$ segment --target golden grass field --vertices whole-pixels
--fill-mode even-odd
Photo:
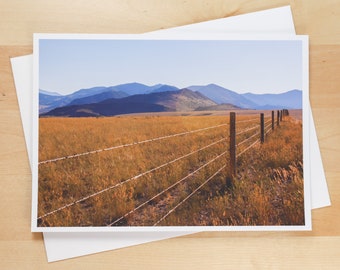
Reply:
[[[38,216],[38,226],[106,226],[110,224],[114,226],[152,226],[164,216],[220,168],[229,164],[228,154],[224,155],[195,172],[199,168],[224,152],[228,152],[229,120],[228,115],[141,115],[95,118],[39,118],[39,162],[47,160],[150,139],[225,124],[216,128],[154,141],[47,163],[39,165]],[[176,226],[201,225],[304,225],[303,175],[302,156],[302,123],[286,117],[279,127],[269,133],[264,144],[258,144],[237,159],[237,174],[232,188],[226,188],[227,167],[161,221],[158,225]],[[237,121],[252,119],[255,114],[242,112],[237,117]],[[259,125],[256,121],[237,124],[237,130],[243,130],[252,125]],[[242,134],[238,139],[243,140],[247,134]],[[214,144],[202,150],[198,150],[210,144]],[[172,185],[171,190],[161,193]],[[57,209],[54,213],[43,216]],[[175,185],[181,179],[185,180]],[[151,200],[157,194],[161,194]]]

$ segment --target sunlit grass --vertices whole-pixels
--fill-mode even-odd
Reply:
[[[223,194],[207,196],[207,192],[200,192],[194,198],[161,224],[166,225],[174,224],[179,225],[194,225],[198,223],[205,225],[214,225],[218,226],[229,225],[233,226],[238,225],[249,225],[253,226],[258,225],[304,225],[304,212],[302,150],[302,125],[286,118],[279,128],[267,136],[264,144],[259,144],[247,152],[238,159],[237,175],[232,188]]]
[[[42,215],[123,182],[127,182],[47,216],[38,221],[40,226],[105,226],[114,222],[129,212],[228,149],[229,127],[226,125],[218,128],[156,141],[39,165],[38,217]],[[160,225],[284,225],[303,224],[302,133],[301,124],[289,121],[287,117],[284,123],[266,138],[266,143],[250,150],[238,159],[238,170],[234,188],[227,190],[225,184],[225,179],[228,172],[224,170],[192,197],[164,220]],[[222,124],[227,124],[229,120],[227,116],[132,116],[128,117],[84,118],[40,118],[39,160],[41,161],[114,146],[121,145]],[[151,226],[221,167],[228,163],[228,155],[225,155],[188,178],[167,192],[159,196],[131,214],[127,215],[114,225],[143,226]],[[222,142],[172,163],[171,161],[224,138]],[[242,123],[236,126],[241,130],[246,128],[249,123]],[[249,119],[249,115],[238,116],[238,120]],[[153,171],[153,169],[169,162],[171,163]]]

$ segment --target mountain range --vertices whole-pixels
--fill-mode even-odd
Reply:
[[[39,90],[39,112],[41,116],[54,116],[75,117],[98,116],[109,116],[121,114],[148,112],[210,110],[243,109],[276,109],[280,108],[293,109],[302,109],[302,91],[296,89],[279,94],[256,94],[252,93],[240,94],[215,84],[210,84],[201,86],[196,85],[181,89],[174,86],[162,84],[157,84],[153,86],[149,86],[135,82],[107,87],[102,86],[85,89],[81,89],[69,95],[61,95],[55,92],[51,92],[44,90]]]

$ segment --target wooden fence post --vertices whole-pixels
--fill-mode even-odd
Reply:
[[[284,111],[280,110],[280,123],[282,120],[283,112]]]
[[[264,143],[264,113],[261,113],[260,116],[260,122],[261,138],[261,143]]]
[[[289,113],[287,109],[283,109],[282,111],[283,115],[283,117],[288,116],[289,116]]]
[[[272,110],[272,130],[274,130],[275,122],[274,110],[273,112]]]
[[[228,175],[226,180],[226,184],[228,188],[232,187],[234,178],[236,174],[236,117],[235,112],[230,112],[230,140],[229,155],[230,159],[229,170]]]
[[[280,113],[278,109],[277,114],[277,126],[279,126],[280,117]]]

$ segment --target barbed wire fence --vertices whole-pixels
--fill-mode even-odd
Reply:
[[[209,182],[225,169],[227,170],[226,185],[229,188],[233,186],[233,182],[235,178],[237,169],[237,158],[244,154],[256,145],[260,143],[264,143],[266,135],[275,129],[275,112],[273,110],[269,116],[260,112],[260,118],[257,116],[242,120],[236,121],[236,112],[230,112],[229,124],[223,124],[207,127],[185,132],[178,133],[126,144],[99,149],[82,153],[65,156],[42,161],[37,164],[40,166],[66,159],[79,158],[84,156],[142,144],[149,143],[174,137],[196,133],[227,126],[229,125],[229,149],[228,149],[214,157],[185,176],[156,194],[147,199],[126,213],[107,224],[106,226],[114,226],[127,217],[174,188],[196,174],[201,170],[214,162],[224,156],[229,156],[229,164],[225,164],[217,170],[208,178],[203,180],[203,182],[157,220],[153,225],[155,226],[159,224],[164,220],[179,207],[193,196]],[[139,174],[131,177],[120,182],[83,197],[39,216],[37,221],[41,221],[45,218],[97,196],[140,178],[188,157],[199,152],[218,144],[227,141],[227,135],[225,137],[193,151]],[[287,109],[277,111],[276,127],[279,126],[284,116],[290,115]],[[250,126],[238,131],[236,125],[250,122]]]
[[[226,184],[229,188],[233,186],[233,182],[236,175],[237,169],[237,158],[245,153],[259,143],[265,143],[265,137],[269,132],[274,131],[275,127],[275,112],[271,111],[270,115],[265,115],[264,113],[260,113],[260,120],[257,116],[253,118],[248,120],[236,121],[236,112],[230,112],[229,141],[229,154],[230,158],[229,161],[228,173],[226,181]],[[237,132],[236,124],[244,122],[250,122],[259,121],[260,125],[256,124],[241,131]],[[276,122],[278,127],[283,119],[283,116],[288,116],[290,112],[286,109],[281,110],[277,110],[277,117]],[[246,138],[239,142],[238,142],[237,138],[242,135]],[[253,130],[253,133],[248,133]]]

